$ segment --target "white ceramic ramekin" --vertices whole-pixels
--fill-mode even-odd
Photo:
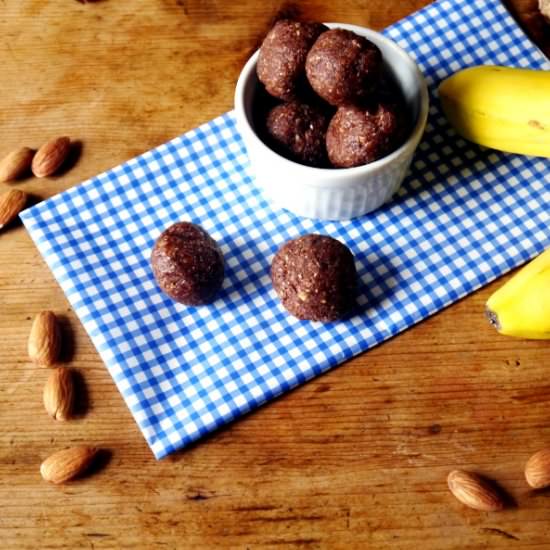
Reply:
[[[263,143],[256,133],[253,124],[253,104],[260,85],[256,73],[257,52],[248,60],[239,77],[235,93],[235,109],[237,125],[246,146],[257,183],[272,201],[294,213],[305,217],[330,220],[344,220],[359,216],[374,210],[389,200],[400,187],[425,128],[429,105],[427,87],[419,68],[409,55],[392,41],[375,31],[354,25],[327,22],[327,26],[347,29],[365,37],[377,45],[381,50],[386,67],[400,88],[414,124],[406,142],[386,157],[362,166],[343,169],[315,168],[302,165],[280,156]]]

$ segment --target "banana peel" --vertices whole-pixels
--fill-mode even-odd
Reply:
[[[494,66],[476,66],[461,70],[443,81],[439,87],[439,96],[444,113],[457,132],[466,139],[484,146],[506,152],[550,158],[550,71]]]
[[[550,339],[550,248],[525,266],[489,298],[486,305],[486,315],[490,322],[501,334],[529,339]]]

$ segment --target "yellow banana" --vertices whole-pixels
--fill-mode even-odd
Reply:
[[[545,157],[550,158],[550,71],[494,66],[477,66],[461,70],[443,81],[439,87],[439,95],[443,109],[449,121],[464,138],[484,146],[507,152]]]
[[[550,339],[550,247],[523,268],[489,298],[486,305],[486,311],[488,319],[497,329],[502,334],[530,339]]]

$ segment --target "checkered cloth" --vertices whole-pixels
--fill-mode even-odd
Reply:
[[[411,326],[541,252],[549,243],[549,161],[482,149],[459,139],[443,118],[435,92],[438,81],[464,66],[494,64],[550,69],[548,62],[523,34],[499,1],[441,0],[387,29],[384,33],[416,57],[430,85],[432,105],[427,130],[405,184],[392,203],[374,213],[348,222],[323,222],[300,218],[266,203],[250,174],[247,156],[231,112],[26,211],[20,216],[91,338],[156,457],[163,457],[281,394]],[[269,269],[274,253],[287,240],[310,232],[326,233],[346,243],[355,255],[360,280],[359,313],[346,321],[330,324],[299,321],[284,312],[270,284]],[[226,277],[222,291],[213,305],[194,308],[177,304],[161,293],[153,278],[149,260],[152,245],[162,230],[178,220],[190,220],[203,226],[219,242],[226,259]]]

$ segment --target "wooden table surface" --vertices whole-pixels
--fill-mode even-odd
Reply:
[[[360,548],[550,548],[550,493],[530,491],[523,479],[523,465],[531,453],[550,443],[550,344],[499,337],[483,318],[484,301],[505,279],[484,289],[403,334],[264,407],[183,452],[156,463],[90,341],[23,227],[17,224],[0,234],[0,538],[3,548]],[[107,0],[83,5],[75,0],[1,0],[0,5],[0,90],[0,156],[22,143],[35,148],[51,136],[68,135],[83,142],[82,154],[75,167],[60,177],[1,186],[0,192],[12,186],[31,192],[36,200],[49,197],[163,142],[231,108],[234,83],[241,67],[280,13],[307,19],[345,21],[380,29],[428,3],[424,0],[306,1],[301,3],[205,0]],[[48,371],[32,365],[26,357],[26,342],[33,315],[44,308],[60,314],[71,349],[65,359],[82,374],[88,392],[88,412],[72,422],[56,423],[43,410],[41,393]],[[511,494],[516,504],[501,513],[482,513],[464,508],[446,491],[446,475],[453,468],[469,468],[493,477]],[[61,487],[40,480],[39,465],[52,451],[79,443],[93,444],[111,451],[101,467],[88,477]],[[548,34],[536,13],[535,0],[511,1],[516,14],[549,53]]]

